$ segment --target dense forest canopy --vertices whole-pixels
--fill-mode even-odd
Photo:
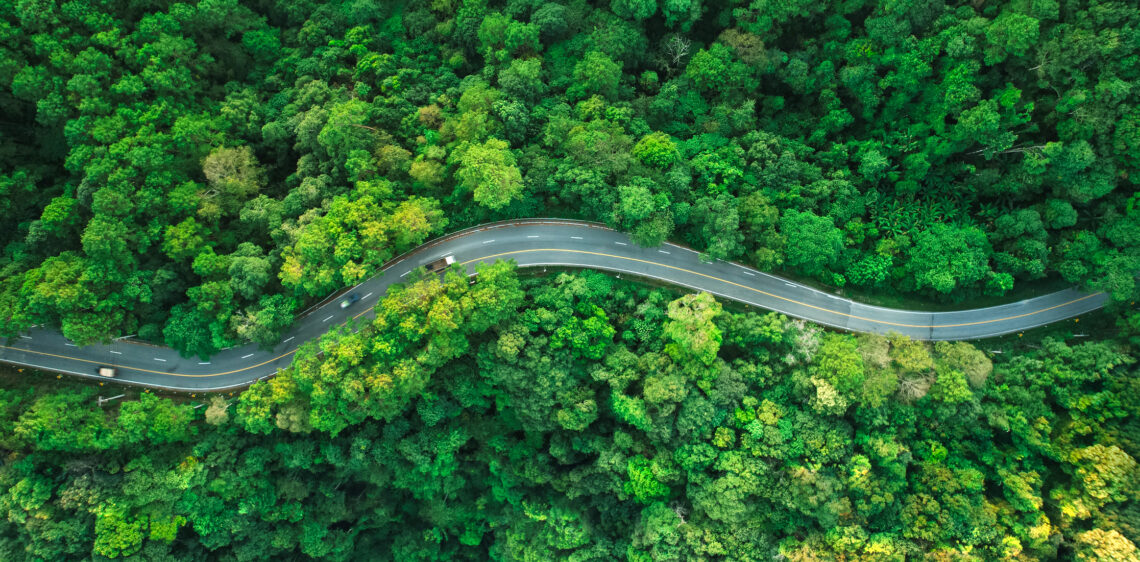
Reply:
[[[244,339],[270,344],[306,303],[373,274],[382,262],[440,232],[493,219],[540,215],[593,219],[629,231],[640,244],[682,241],[714,256],[808,277],[829,285],[960,301],[1044,279],[1060,279],[1109,292],[1117,302],[1134,299],[1140,260],[1140,217],[1134,179],[1140,171],[1140,13],[1131,2],[1030,0],[1000,2],[693,0],[348,2],[216,0],[202,3],[0,0],[0,218],[0,331],[10,335],[32,324],[60,325],[67,337],[82,343],[131,334],[203,356]]]
[[[147,393],[116,406],[96,407],[93,388],[38,393],[25,387],[0,389],[0,447],[9,451],[0,469],[0,560],[66,560],[139,555],[144,560],[399,560],[794,561],[927,559],[948,561],[1137,560],[1140,529],[1140,370],[1120,344],[1068,338],[1065,329],[1043,339],[1013,337],[984,346],[833,333],[774,314],[729,311],[706,294],[679,295],[591,272],[519,279],[507,263],[483,270],[475,286],[455,273],[396,288],[385,297],[376,320],[305,346],[290,370],[239,395],[173,401]]]
[[[582,217],[628,231],[640,245],[683,242],[707,254],[841,288],[957,303],[1037,283],[1068,282],[1109,293],[1115,303],[1102,318],[975,345],[827,332],[812,325],[587,271],[521,277],[508,262],[482,267],[474,285],[459,275],[407,277],[376,305],[376,319],[342,327],[302,347],[290,369],[235,395],[161,397],[147,391],[101,406],[97,387],[0,376],[0,560],[444,560],[965,560],[1138,560],[1140,553],[1140,380],[1133,347],[1140,343],[1136,277],[1140,260],[1140,11],[1134,3],[1091,0],[566,0],[308,1],[0,0],[0,259],[0,336],[47,323],[81,345],[128,334],[203,356],[244,340],[272,344],[307,304],[374,274],[386,260],[438,234],[490,220],[534,216]]]

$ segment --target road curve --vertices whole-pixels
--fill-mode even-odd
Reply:
[[[96,373],[98,366],[116,366],[119,382],[177,391],[214,391],[243,387],[287,367],[299,345],[351,319],[374,316],[372,309],[389,287],[417,268],[449,254],[472,274],[476,263],[512,258],[521,267],[562,266],[594,269],[655,279],[844,330],[877,333],[897,332],[921,340],[954,340],[977,339],[1021,331],[1102,308],[1108,297],[1103,293],[1086,293],[1070,289],[1023,301],[987,308],[947,312],[918,312],[865,305],[729,262],[702,260],[698,252],[672,244],[647,249],[633,244],[627,235],[593,223],[554,219],[528,219],[474,227],[431,241],[389,262],[380,273],[352,289],[362,300],[342,310],[334,297],[307,311],[270,351],[251,344],[224,350],[208,359],[182,357],[172,349],[123,340],[78,348],[56,331],[36,328],[0,344],[0,361],[21,366],[103,380]]]

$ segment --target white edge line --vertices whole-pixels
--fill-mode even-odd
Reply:
[[[850,328],[842,324],[803,317],[787,311],[780,310],[743,298],[735,297],[716,291],[701,288],[681,282],[653,275],[648,273],[596,265],[586,267],[580,264],[559,262],[536,262],[519,266],[524,267],[560,266],[625,273],[637,276],[661,281],[700,292],[707,292],[725,299],[746,304],[783,315],[834,328],[851,333],[869,333]],[[1015,329],[976,334],[966,338],[956,337],[948,339],[936,338],[924,338],[918,341],[966,341],[987,339],[1033,329],[1055,322],[1051,321]],[[872,333],[887,334],[885,332],[870,332]]]
[[[117,379],[121,382],[137,386],[149,387],[182,392],[212,392],[240,388],[243,384],[204,388],[194,387],[157,385],[128,379]],[[73,375],[98,380],[105,380],[105,378],[92,374],[39,365],[32,363],[4,358],[0,353],[0,362],[52,372]],[[1034,329],[1054,322],[1044,322],[1030,326],[976,335],[964,339],[957,338],[948,340],[934,338],[927,341],[966,341],[992,338],[1021,331]],[[699,291],[704,290],[679,282],[665,279],[648,274],[613,268],[593,266],[587,269],[624,272],[643,277],[660,280]],[[800,318],[793,314],[772,309],[745,299],[732,297],[718,292],[705,290],[726,299],[744,303],[795,318]],[[551,262],[527,264],[521,267],[550,266],[563,266],[583,268],[581,264]],[[808,321],[851,332],[849,328],[837,324],[804,318]],[[1093,312],[1101,307],[1095,307],[1084,312]],[[272,375],[268,375],[257,380],[264,380]]]
[[[673,280],[653,275],[648,273],[597,265],[586,267],[580,264],[557,262],[536,262],[519,266],[524,267],[561,266],[625,273],[646,278],[654,279],[698,291],[703,291],[730,300],[743,303],[783,315],[834,328],[847,332],[866,333],[849,328],[845,325],[837,323],[803,317],[790,312],[777,309],[743,298],[731,296],[717,291],[705,289]],[[1046,322],[1035,326],[1012,330],[981,334],[969,337],[968,340],[986,339],[1039,327],[1052,322]],[[947,340],[923,338],[919,341],[967,341],[960,338]],[[872,332],[883,334],[888,332]]]
[[[656,276],[651,274],[618,268],[602,266],[599,264],[587,266],[579,263],[552,262],[521,263],[519,267],[559,266],[625,273],[657,280],[698,291],[705,291],[721,297],[792,317],[854,333],[867,333],[850,328],[846,325],[799,316],[791,312],[764,305],[742,298],[733,297],[719,292],[693,286],[668,278]],[[972,335],[966,338],[958,337],[946,339],[934,338],[923,338],[919,341],[965,341],[991,338],[1016,332],[1036,328],[1053,322],[1046,322],[1041,324],[1014,330],[1002,331]],[[760,271],[761,276],[775,280],[780,280],[791,286],[797,286],[778,277]],[[751,268],[733,262],[727,262],[747,271]],[[855,305],[865,306],[845,298],[839,297],[842,301]],[[800,287],[822,294],[830,294],[808,287]],[[898,310],[872,306],[871,308],[879,308],[890,311],[898,312]],[[870,332],[885,334],[886,332]]]
[[[581,264],[560,264],[556,263],[544,264],[528,264],[528,266],[541,265],[562,265],[579,268],[615,271],[623,271],[636,275],[661,280],[676,285],[687,287],[696,290],[706,290],[690,286],[672,279],[661,278],[643,273],[597,266],[585,266]],[[995,337],[1019,331],[1032,329],[1055,322],[1053,320],[1012,330],[1006,330],[968,336],[963,339],[981,339]],[[0,361],[20,365],[52,371],[73,374],[94,379],[101,379],[94,375],[55,368],[49,368],[30,363],[13,361],[0,357]],[[849,302],[853,305],[857,305],[865,308],[895,311],[894,309],[859,303],[838,297],[826,292],[809,287],[804,288]],[[164,388],[173,390],[188,391],[195,390],[202,391],[207,389],[188,387],[159,386],[133,381],[124,381],[145,386],[152,386],[156,388]],[[1018,302],[995,306],[995,308],[1011,307],[1050,297],[1054,295],[1041,295],[1043,296],[1029,298]],[[723,295],[715,291],[707,291],[729,299],[751,304],[760,308],[768,308],[762,305],[758,305],[747,300]],[[823,321],[809,319],[809,321],[846,330],[848,328]],[[392,263],[387,267],[380,270],[385,271],[396,265],[408,256],[404,257]],[[1100,309],[1101,305],[1088,308],[1085,313]],[[729,263],[743,269],[751,269],[731,261]],[[237,386],[227,386],[223,387],[217,387],[214,389],[222,389],[237,388]],[[761,273],[766,277],[776,279],[780,278],[765,273]],[[793,317],[797,317],[787,312],[776,311]],[[73,347],[78,347],[76,344],[64,344]],[[961,335],[954,340],[962,340]],[[616,244],[625,245],[625,243],[615,242]],[[952,312],[969,312],[967,311],[948,311]],[[939,338],[931,338],[935,341],[939,341]],[[1088,302],[1095,302],[1095,299]]]
[[[666,242],[665,246],[666,245],[670,246],[670,247],[678,249],[692,252],[697,254],[701,254],[701,252],[685,247],[670,243]]]
[[[588,269],[620,272],[642,277],[663,281],[700,292],[707,292],[731,301],[740,302],[759,308],[794,318],[798,318],[809,322],[828,326],[849,332],[853,331],[843,325],[801,317],[791,313],[774,309],[747,299],[735,297],[716,291],[701,288],[681,282],[674,281],[646,273],[607,267],[592,266]],[[584,267],[579,264],[552,262],[544,262],[542,263],[529,263],[519,267],[552,266],[562,266],[580,268]],[[994,337],[993,335],[986,335],[975,339]],[[937,340],[922,340],[926,341],[939,341]]]
[[[176,386],[159,385],[131,379],[117,377],[110,380],[129,385],[143,387],[182,392],[214,392],[242,388],[244,384],[202,388],[198,387]],[[104,381],[109,380],[105,377],[88,373],[72,371],[64,369],[44,366],[28,362],[18,361],[0,357],[0,361],[7,364],[43,370],[43,371],[78,376],[95,380]]]

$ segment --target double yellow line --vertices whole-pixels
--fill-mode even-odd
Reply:
[[[695,275],[744,289],[772,298],[808,308],[844,317],[888,326],[927,329],[962,327],[996,323],[1034,315],[1063,307],[1103,294],[1099,292],[1083,296],[1067,302],[1025,313],[994,319],[962,323],[935,325],[919,325],[893,322],[868,318],[813,305],[706,274],[678,267],[646,260],[591,251],[548,248],[550,249],[529,249],[498,253],[462,262],[465,266],[472,263],[500,258],[506,256],[537,252],[558,252],[591,255],[646,264]],[[201,378],[225,376],[246,371],[269,364],[296,353],[296,348],[270,359],[244,368],[212,374],[178,374],[120,365],[119,368],[140,372],[176,377]],[[104,365],[108,363],[26,349],[0,345],[0,348],[39,355],[77,361],[94,365]],[[372,310],[367,309],[352,317],[356,319]]]

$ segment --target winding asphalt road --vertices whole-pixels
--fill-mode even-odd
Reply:
[[[393,260],[376,276],[349,290],[362,298],[344,310],[339,307],[340,299],[332,296],[302,316],[271,351],[251,344],[222,351],[208,359],[182,357],[172,349],[124,340],[78,348],[57,331],[35,328],[0,345],[0,361],[37,369],[104,380],[95,373],[99,366],[116,366],[118,382],[179,391],[213,391],[243,387],[287,367],[299,345],[351,319],[374,316],[372,309],[390,286],[403,280],[412,270],[450,254],[472,274],[475,264],[513,258],[520,267],[561,266],[595,269],[655,279],[844,330],[877,333],[898,332],[920,340],[954,340],[977,339],[1021,331],[1099,309],[1108,298],[1104,293],[1085,293],[1072,289],[1001,306],[953,312],[924,312],[890,309],[861,304],[730,262],[701,260],[698,252],[671,244],[646,249],[633,244],[627,235],[595,224],[557,219],[530,219],[475,227],[429,242]]]

